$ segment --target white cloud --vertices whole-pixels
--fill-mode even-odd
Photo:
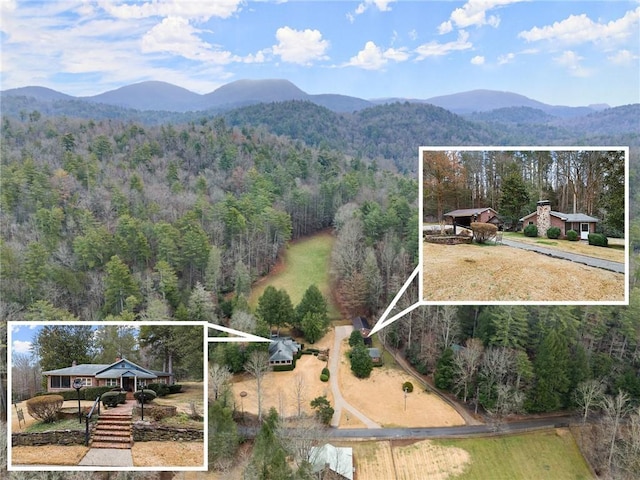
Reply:
[[[369,70],[380,70],[391,61],[399,62],[406,61],[409,57],[409,55],[405,49],[396,49],[390,48],[384,51],[372,41],[367,41],[364,48],[356,56],[352,57],[346,66],[351,66]]]
[[[122,4],[114,5],[112,0],[99,0],[99,6],[114,17],[122,19],[138,19],[152,17],[167,17],[174,16],[201,21],[206,21],[213,17],[227,18],[240,10],[243,0],[188,1],[180,0],[156,0],[140,4]]]
[[[613,64],[621,66],[637,66],[637,62],[640,57],[634,54],[629,50],[623,49],[607,57],[608,60]]]
[[[28,341],[13,340],[13,352],[16,353],[31,353],[32,342]]]
[[[302,31],[285,26],[278,29],[276,33],[276,38],[279,43],[273,46],[272,50],[274,55],[278,55],[283,61],[291,63],[306,65],[310,65],[313,61],[324,60],[328,58],[325,53],[329,47],[329,42],[323,39],[320,31],[316,30],[306,29]]]
[[[523,1],[521,0],[470,0],[461,7],[456,9],[452,12],[448,21],[444,22],[440,25],[438,30],[442,34],[450,32],[453,29],[454,23],[457,28],[466,28],[472,26],[481,26],[488,25],[494,27],[498,27],[500,23],[500,18],[496,15],[486,15],[489,11],[502,6]]]
[[[498,65],[502,65],[510,63],[515,59],[515,54],[513,53],[509,53],[504,55],[500,55],[498,58]]]
[[[560,55],[554,58],[555,63],[568,69],[569,73],[573,76],[580,77],[585,77],[590,75],[590,71],[584,68],[580,63],[584,58],[580,56],[573,51],[567,50]]]
[[[422,60],[429,57],[446,55],[454,51],[466,50],[472,48],[472,43],[468,41],[469,33],[463,30],[459,30],[457,40],[445,43],[430,42],[417,47],[415,51],[418,55],[417,60]]]
[[[622,18],[605,23],[596,22],[589,18],[586,14],[572,15],[561,21],[542,27],[535,27],[530,30],[520,32],[518,36],[529,42],[542,41],[560,42],[567,45],[580,44],[589,42],[598,43],[602,42],[617,43],[624,41],[633,35],[638,36],[637,28],[640,18],[640,6],[632,11],[628,11]]]
[[[188,20],[180,17],[167,17],[146,33],[142,39],[142,53],[154,53],[159,52],[182,56],[187,59],[218,64],[226,64],[239,60],[228,52],[214,49],[211,45],[202,40],[197,36],[202,32],[191,25]]]
[[[382,12],[386,12],[391,10],[390,4],[394,3],[397,0],[365,0],[357,6],[353,13],[350,12],[346,14],[347,19],[352,23],[355,21],[355,17],[364,13],[370,8],[375,8]]]
[[[438,33],[441,34],[445,34],[450,32],[453,31],[453,25],[451,21],[444,21],[438,28]]]
[[[483,65],[485,62],[485,57],[483,56],[476,56],[471,59],[471,64],[476,65]]]
[[[410,39],[416,41],[418,37],[418,32],[414,29],[408,33]]]

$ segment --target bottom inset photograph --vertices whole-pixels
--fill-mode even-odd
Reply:
[[[10,407],[8,437],[10,470],[207,470],[206,353],[205,325],[200,322],[140,323],[104,322],[93,324],[85,322],[59,323],[9,322],[9,344],[11,348],[9,376]]]

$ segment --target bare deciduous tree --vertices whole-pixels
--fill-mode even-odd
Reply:
[[[580,383],[577,387],[575,393],[575,400],[577,404],[583,412],[582,421],[583,426],[586,423],[588,416],[590,410],[602,401],[605,389],[605,384],[600,380],[592,379]]]
[[[302,410],[302,406],[305,402],[305,400],[307,389],[304,376],[299,372],[294,378],[293,387],[293,393],[294,401],[296,406],[297,416],[301,418]]]
[[[262,381],[266,373],[269,369],[268,359],[268,353],[263,350],[254,350],[250,355],[244,366],[245,370],[246,371],[255,378],[256,384],[256,389],[258,405],[258,421],[262,422]]]
[[[215,363],[209,369],[209,386],[212,396],[209,397],[213,400],[216,401],[222,393],[223,390],[228,383],[232,375],[228,366]]]

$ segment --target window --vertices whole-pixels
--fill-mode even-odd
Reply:
[[[83,377],[81,378],[76,378],[76,380],[80,380],[83,387],[88,387],[92,386],[92,378],[87,377]]]
[[[109,387],[112,387],[119,386],[118,379],[110,378],[109,378],[105,380],[105,385]]]
[[[59,389],[66,388],[71,388],[71,385],[70,376],[51,376],[50,384],[52,389],[53,388]]]

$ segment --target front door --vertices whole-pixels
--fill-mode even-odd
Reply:
[[[581,223],[581,237],[580,235],[581,240],[588,240],[589,230],[589,224],[587,223]]]

